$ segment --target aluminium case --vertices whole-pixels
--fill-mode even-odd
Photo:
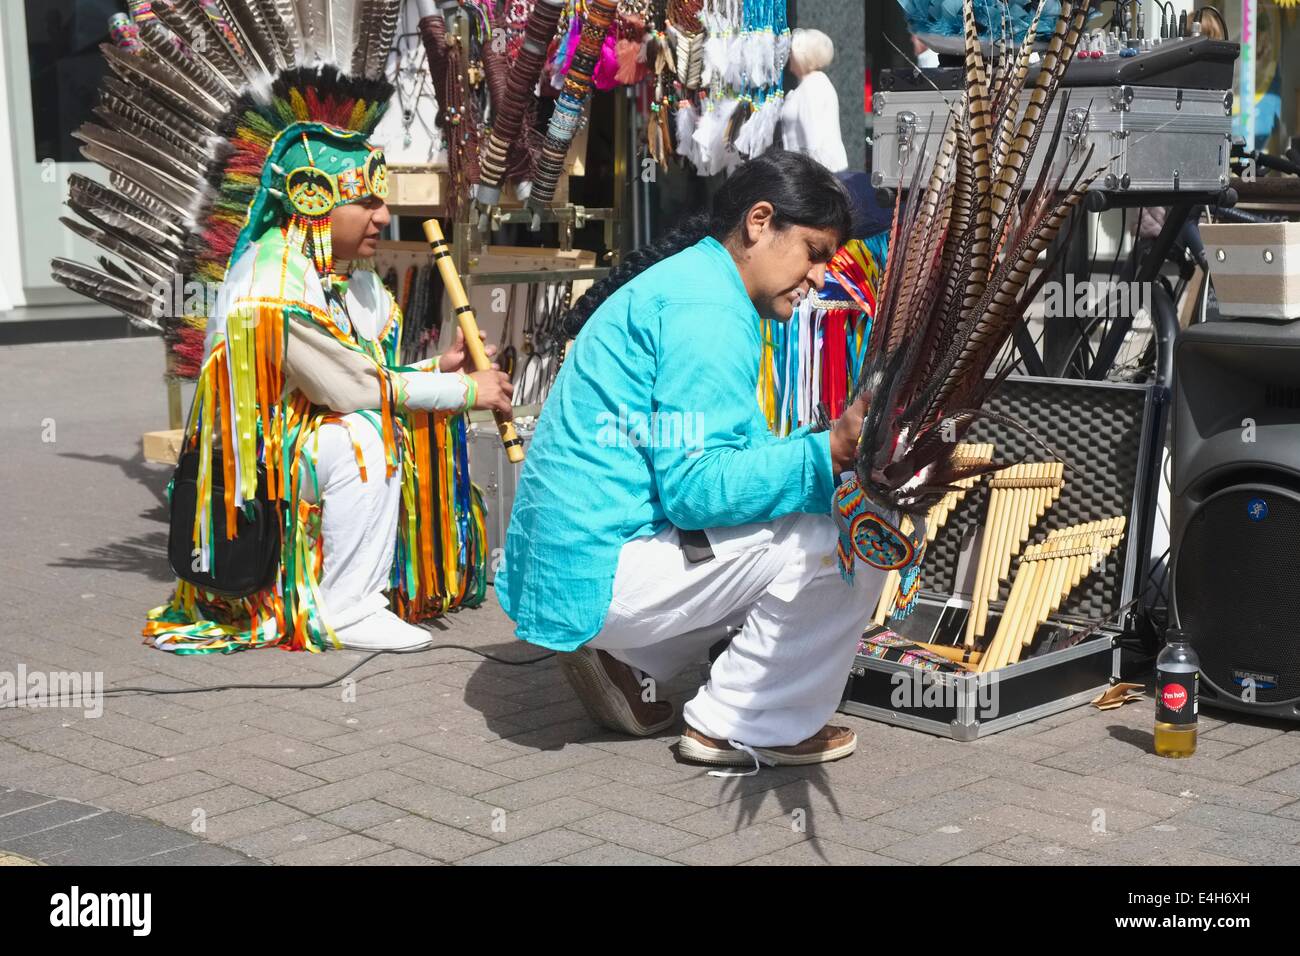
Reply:
[[[1058,91],[1043,122],[1039,141],[1023,182],[1030,189],[1042,173],[1043,157],[1062,108],[1066,113],[1056,167],[1060,170],[1060,156],[1068,157],[1063,184],[1068,185],[1093,147],[1093,157],[1085,173],[1102,166],[1108,167],[1093,186],[1117,192],[1217,191],[1228,185],[1232,126],[1232,92],[1124,85],[1109,87],[1078,87]],[[910,183],[918,155],[924,151],[933,160],[948,120],[950,107],[958,103],[960,91],[881,91],[873,94],[872,182],[875,187],[895,188]]]
[[[472,413],[467,428],[467,443],[471,480],[481,488],[484,503],[488,547],[487,582],[492,583],[504,552],[507,529],[522,465],[509,461],[496,424],[490,413]],[[514,410],[516,431],[526,451],[530,444],[536,422],[526,418],[528,411],[535,415],[540,406],[516,406]]]

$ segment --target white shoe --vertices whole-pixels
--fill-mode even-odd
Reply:
[[[385,607],[353,624],[334,630],[342,648],[367,651],[403,651],[420,649],[432,645],[432,636],[428,631],[403,621]]]

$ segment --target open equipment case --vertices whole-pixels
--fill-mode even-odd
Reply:
[[[1063,491],[1032,530],[1025,544],[1043,541],[1049,531],[1119,515],[1127,517],[1123,539],[1106,558],[1102,571],[1089,573],[1038,630],[1029,657],[995,671],[977,674],[930,671],[860,653],[855,659],[840,708],[842,712],[967,742],[1086,703],[1119,678],[1124,609],[1142,584],[1137,578],[1146,563],[1139,553],[1150,471],[1145,467],[1159,419],[1155,398],[1162,386],[1012,376],[987,401],[986,409],[1013,418],[1058,453],[1066,463]],[[988,502],[988,478],[983,478],[965,494],[926,551],[916,606],[906,619],[888,621],[889,629],[910,640],[940,644],[962,643]],[[995,461],[1049,461],[1047,452],[1017,429],[982,417],[962,440],[995,443]],[[995,633],[1011,582],[1003,581],[998,600],[990,604],[988,635]],[[873,623],[865,637],[882,630]],[[1020,559],[1014,558],[1011,578]]]

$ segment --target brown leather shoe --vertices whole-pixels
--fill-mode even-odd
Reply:
[[[676,717],[674,705],[668,701],[646,701],[642,699],[643,689],[632,668],[601,650],[584,647],[572,652],[560,655],[563,671],[591,718],[609,729],[639,737],[652,736],[671,725]]]
[[[753,747],[754,751],[764,763],[779,766],[796,766],[828,762],[850,755],[856,749],[856,734],[847,727],[826,725],[820,731],[798,744],[782,747]],[[725,740],[709,737],[688,725],[679,740],[678,751],[681,758],[697,762],[716,765],[736,766],[753,764],[753,759],[746,752],[733,747]]]

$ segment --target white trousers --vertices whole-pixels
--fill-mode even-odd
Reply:
[[[389,611],[386,595],[394,554],[401,499],[401,473],[387,478],[383,440],[373,425],[358,413],[342,416],[347,425],[328,423],[320,426],[317,443],[316,468],[322,511],[322,541],[323,563],[320,587],[323,617],[343,643],[378,647],[399,646],[416,639],[427,639],[426,633],[400,620]],[[361,448],[367,479],[362,481],[353,440]],[[314,490],[305,478],[307,500],[315,500]]]
[[[589,644],[662,682],[705,657],[710,646],[720,638],[722,624],[742,628],[711,668],[708,681],[682,711],[687,723],[705,735],[760,747],[790,746],[810,737],[825,725],[839,705],[860,637],[878,601],[885,574],[859,562],[852,586],[842,581],[834,555],[838,531],[830,516],[800,513],[768,523],[707,531],[716,557],[696,565],[686,561],[675,527],[625,544],[621,550],[610,608],[602,628]]]

